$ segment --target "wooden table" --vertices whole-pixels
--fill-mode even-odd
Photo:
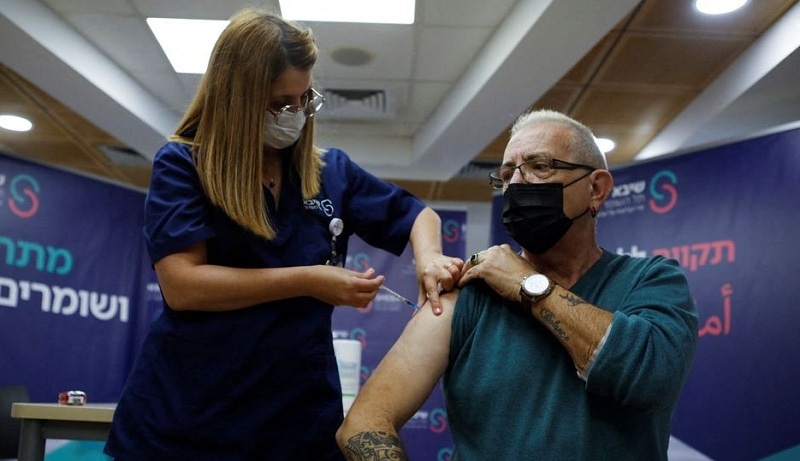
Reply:
[[[21,427],[18,461],[40,461],[44,459],[45,439],[86,440],[95,440],[106,441],[116,404],[90,404],[82,406],[72,406],[55,404],[33,403],[13,403],[11,412],[11,416],[22,420]]]

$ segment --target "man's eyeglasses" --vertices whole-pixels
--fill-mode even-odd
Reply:
[[[284,106],[276,112],[268,111],[275,116],[275,123],[282,126],[293,126],[293,121],[301,114],[305,117],[313,117],[323,106],[326,100],[324,96],[318,92],[314,88],[310,88],[301,101],[302,105],[288,105]]]
[[[514,174],[515,170],[519,170],[524,181],[530,183],[537,179],[544,180],[552,176],[558,169],[565,170],[585,169],[591,172],[597,169],[591,166],[572,163],[561,160],[549,158],[536,158],[524,162],[515,166],[503,166],[492,171],[489,175],[490,183],[493,189],[498,190],[503,190],[510,181]]]

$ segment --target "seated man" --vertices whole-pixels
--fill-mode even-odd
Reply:
[[[362,389],[337,434],[338,443],[349,460],[407,459],[397,432],[421,406],[442,376],[448,419],[455,448],[453,460],[569,460],[602,459],[625,460],[666,460],[672,413],[694,358],[697,340],[697,316],[685,277],[676,261],[660,257],[638,258],[610,253],[597,245],[595,231],[597,211],[612,191],[613,179],[589,129],[579,123],[556,112],[540,111],[523,115],[514,125],[501,167],[490,175],[494,187],[504,191],[503,225],[522,248],[520,255],[504,244],[473,255],[462,269],[459,294],[443,294],[444,314],[436,318],[428,307],[415,315]]]

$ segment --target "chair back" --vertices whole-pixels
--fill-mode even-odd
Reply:
[[[11,418],[11,412],[12,404],[16,402],[29,402],[29,396],[26,385],[13,385],[11,386],[0,386],[0,459],[14,459],[18,457],[18,452],[21,423],[19,419]]]

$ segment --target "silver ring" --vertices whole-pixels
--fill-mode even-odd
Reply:
[[[473,253],[470,258],[470,262],[472,265],[476,265],[479,264],[479,254],[477,253]]]

